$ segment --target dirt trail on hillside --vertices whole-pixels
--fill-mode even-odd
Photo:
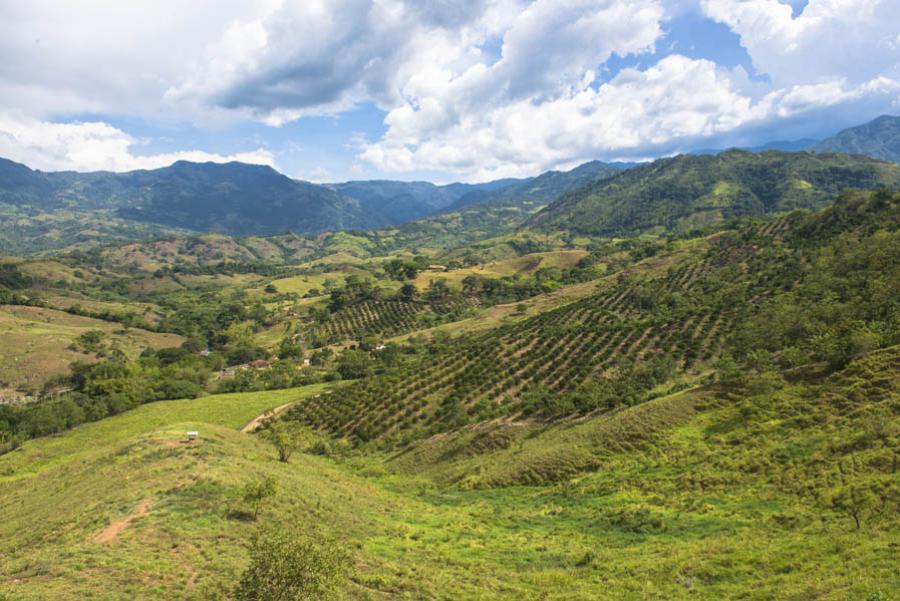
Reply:
[[[295,404],[299,402],[299,400],[295,400],[266,411],[253,419],[241,428],[240,432],[244,433],[253,432],[264,420],[278,415]]]
[[[145,516],[152,507],[153,503],[152,499],[145,499],[140,501],[133,511],[129,514],[121,519],[113,522],[101,531],[94,537],[93,541],[97,543],[108,543],[114,540],[136,519]]]

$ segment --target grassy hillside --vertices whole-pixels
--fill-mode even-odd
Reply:
[[[209,236],[132,245],[35,261],[4,260],[0,266],[0,294],[17,305],[0,307],[10,358],[23,349],[39,349],[47,362],[61,357],[65,339],[106,359],[72,373],[65,392],[0,409],[0,601],[99,599],[228,599],[249,561],[253,537],[281,531],[316,549],[338,549],[350,558],[339,599],[704,599],[882,601],[896,597],[900,431],[900,193],[845,192],[827,209],[732,220],[722,227],[618,240],[585,239],[568,232],[504,234],[445,252],[419,256],[388,231],[323,235],[313,239]],[[127,357],[169,335],[130,328],[141,318],[152,329],[183,335],[184,347]],[[280,462],[269,438],[301,426],[299,449],[288,462]],[[258,517],[244,492],[267,477],[274,480],[274,495],[262,502]],[[745,153],[726,153],[710,160],[742,163]],[[894,173],[882,163],[870,162],[877,178]],[[97,321],[110,327],[103,336],[88,335]],[[803,169],[820,159],[797,155]],[[776,203],[818,196],[781,196]],[[828,188],[808,172],[810,186]]]
[[[0,352],[0,382],[10,396],[16,388],[36,391],[51,378],[65,374],[73,361],[96,361],[98,354],[92,350],[80,347],[70,348],[78,337],[88,332],[102,332],[103,336],[98,348],[107,351],[116,348],[133,358],[145,348],[160,348],[180,346],[184,338],[174,334],[151,332],[137,328],[123,328],[121,324],[71,314],[47,308],[4,305],[0,305],[0,336],[3,342]]]
[[[900,185],[900,166],[862,157],[828,154],[790,153],[771,151],[755,154],[735,149],[713,156],[683,155],[636,167],[613,178],[595,183],[563,196],[529,220],[526,225],[542,230],[564,230],[585,234],[616,237],[636,235],[643,232],[686,231],[716,225],[733,216],[761,215],[803,208],[812,209],[822,208],[846,188],[871,189]]]
[[[247,559],[247,541],[259,527],[290,524],[315,542],[345,548],[353,558],[352,574],[342,587],[346,599],[434,598],[669,599],[709,598],[888,599],[898,585],[892,542],[896,528],[896,481],[891,475],[891,458],[896,452],[899,351],[895,347],[856,362],[818,387],[772,382],[748,382],[749,388],[684,392],[613,414],[556,426],[504,424],[433,439],[401,457],[352,456],[340,462],[303,454],[282,465],[259,439],[235,430],[256,412],[318,390],[295,390],[158,403],[48,439],[32,441],[16,452],[0,457],[0,508],[7,517],[0,524],[0,592],[9,600],[74,599],[209,599],[230,591]],[[242,518],[241,486],[264,475],[278,479],[278,491],[255,522]],[[846,488],[868,494],[859,530],[842,500]],[[199,429],[200,442],[183,443],[186,429]]]

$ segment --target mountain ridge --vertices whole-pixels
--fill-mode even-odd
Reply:
[[[796,209],[818,209],[846,188],[868,189],[897,186],[900,182],[900,165],[864,157],[839,154],[766,152],[756,153],[734,149],[715,155],[679,155],[639,166],[608,179],[599,181],[562,196],[526,221],[524,227],[539,230],[567,230],[577,234],[607,236],[625,236],[657,231],[684,231],[721,222],[733,216],[759,215]]]

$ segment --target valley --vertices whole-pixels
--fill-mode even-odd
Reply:
[[[0,262],[0,599],[238,599],[263,550],[274,553],[284,536],[303,543],[305,567],[329,591],[318,599],[890,599],[896,589],[900,437],[900,165],[850,154],[731,150],[715,155],[680,155],[638,165],[591,162],[577,169],[479,186],[354,182],[330,187],[299,183],[256,168],[175,164],[170,172],[55,175],[20,171],[35,205],[48,194],[102,219],[110,210],[130,222],[175,229],[122,238],[86,235],[87,245],[62,232],[54,243],[7,244]],[[293,229],[276,209],[239,222],[217,220],[215,207],[199,204],[196,215],[166,209],[180,193],[199,189],[210,203],[238,202],[267,185],[288,204],[300,188],[335,201],[306,200],[347,220]],[[89,186],[113,186],[127,203],[88,207]],[[374,206],[380,217],[353,221]]]

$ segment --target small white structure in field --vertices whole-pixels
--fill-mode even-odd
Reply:
[[[378,351],[384,350],[386,347],[386,345],[384,344],[378,344],[377,346],[376,344],[375,350]]]
[[[190,441],[196,440],[199,436],[199,432],[197,431],[187,431],[186,434],[187,440]]]
[[[304,357],[303,362],[304,367],[307,367],[311,365],[311,361],[310,358],[305,358]]]

